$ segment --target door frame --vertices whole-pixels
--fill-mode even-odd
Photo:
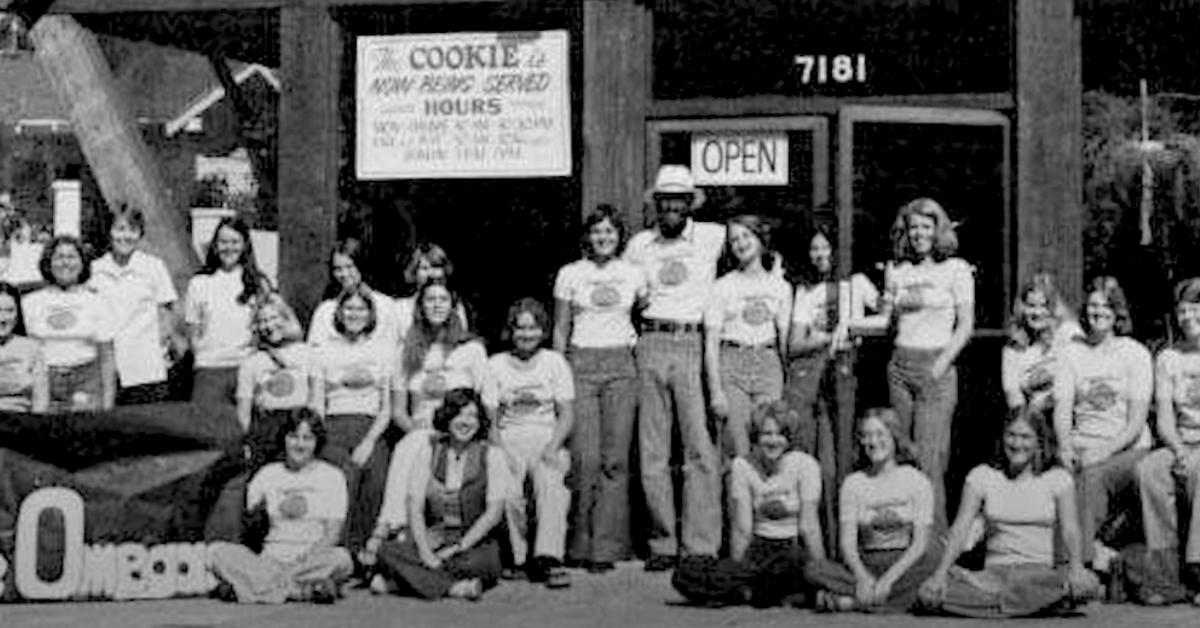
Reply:
[[[1002,262],[1002,281],[1007,293],[1012,291],[1013,264],[1012,245],[1013,227],[1012,208],[1012,147],[1011,120],[1003,113],[993,110],[958,108],[849,105],[839,108],[836,183],[837,202],[839,274],[848,279],[853,267],[853,234],[854,198],[853,194],[854,174],[854,125],[858,122],[904,124],[941,124],[957,126],[990,126],[999,128],[1003,134],[1001,179],[1005,243]]]
[[[661,160],[661,140],[663,134],[678,132],[715,132],[732,131],[737,132],[808,131],[812,132],[812,170],[811,174],[813,206],[810,211],[829,202],[830,192],[829,123],[827,117],[799,115],[795,116],[781,116],[647,120],[646,139],[646,181],[652,185]]]

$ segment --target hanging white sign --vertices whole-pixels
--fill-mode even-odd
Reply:
[[[691,169],[697,185],[785,186],[788,182],[788,138],[786,133],[740,133],[695,134],[691,143]]]
[[[533,32],[456,33],[367,36],[357,38],[357,86],[356,171],[359,179],[468,178],[568,176],[572,170],[568,38],[565,30]]]

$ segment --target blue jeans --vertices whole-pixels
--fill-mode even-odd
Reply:
[[[716,449],[708,428],[702,385],[702,338],[699,332],[651,332],[643,333],[637,349],[637,361],[640,381],[638,425],[642,483],[650,522],[648,543],[652,554],[672,556],[678,554],[681,546],[684,553],[692,555],[716,555],[721,541],[722,510],[720,503],[720,481]],[[677,420],[684,450],[682,520],[676,521],[675,493],[669,466],[672,428]]]
[[[728,417],[723,428],[722,454],[728,459],[739,456],[748,456],[750,451],[749,426],[752,413],[758,405],[779,400],[782,394],[783,382],[782,366],[775,347],[746,347],[721,344],[719,355],[721,386],[728,402]]]
[[[930,480],[934,491],[934,530],[944,530],[946,526],[945,474],[947,469],[951,438],[952,420],[957,400],[957,372],[952,364],[939,379],[933,379],[929,371],[942,350],[925,350],[896,347],[887,368],[890,402],[898,415],[903,433],[910,436],[918,449],[918,463]]]
[[[572,487],[575,493],[571,515],[571,534],[567,554],[571,559],[612,562],[624,559],[630,551],[629,494],[629,460],[636,414],[637,369],[632,347],[607,348],[573,348],[567,353],[575,379],[574,424],[570,440],[572,459]]]

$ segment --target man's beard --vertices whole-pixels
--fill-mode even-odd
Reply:
[[[662,236],[669,239],[673,239],[679,237],[682,233],[687,223],[687,219],[682,217],[676,222],[660,221],[659,225],[659,229]]]

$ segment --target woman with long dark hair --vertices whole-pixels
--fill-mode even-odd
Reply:
[[[946,519],[944,475],[948,464],[952,422],[958,394],[957,372],[953,363],[971,337],[974,327],[975,282],[971,265],[955,255],[958,245],[955,226],[941,205],[929,198],[918,198],[901,208],[892,227],[895,261],[886,269],[882,311],[894,320],[895,336],[893,353],[887,368],[890,400],[906,432],[910,433],[919,450],[921,467],[932,483],[935,499],[934,518],[937,529],[943,529]]]
[[[22,307],[29,336],[40,342],[48,380],[48,411],[52,413],[105,410],[112,408],[115,402],[117,380],[113,351],[115,324],[111,310],[103,298],[86,287],[90,277],[89,259],[82,243],[74,236],[56,236],[45,249],[40,264],[42,275],[49,285],[24,297]]]
[[[185,295],[184,316],[194,356],[194,378],[191,398],[193,402],[205,404],[233,404],[235,399],[238,364],[250,354],[253,343],[252,324],[253,311],[257,301],[272,291],[269,281],[259,269],[254,253],[248,225],[238,218],[228,217],[220,221],[208,248],[203,267],[190,281]]]
[[[402,541],[383,541],[383,536],[375,537],[376,544],[382,542],[379,552],[378,569],[383,576],[399,585],[399,589],[427,599],[454,598],[477,599],[497,582],[501,571],[500,543],[496,533],[512,490],[511,479],[503,453],[488,443],[489,421],[475,390],[459,387],[448,392],[433,418],[433,430],[421,434],[421,445],[412,451],[413,475],[407,500],[409,535]]]
[[[867,411],[857,423],[860,458],[855,465],[857,470],[846,477],[840,489],[839,537],[843,563],[816,561],[807,566],[806,577],[817,590],[817,609],[829,611],[904,612],[916,603],[918,588],[936,564],[937,553],[930,550],[934,503],[931,483],[918,467],[915,448],[902,428],[894,411],[889,408],[874,408]]]
[[[412,252],[403,272],[404,281],[411,291],[408,296],[401,297],[395,300],[396,309],[397,333],[402,342],[407,338],[409,329],[415,320],[419,309],[419,292],[430,281],[439,281],[444,284],[448,284],[453,280],[454,265],[445,249],[439,245],[431,242],[424,242],[417,245]],[[455,310],[464,328],[472,327],[465,303],[457,297],[455,306]]]
[[[559,269],[554,286],[555,301],[554,350],[567,356],[575,379],[575,422],[570,440],[575,499],[572,505],[571,532],[567,550],[568,559],[595,572],[609,571],[631,551],[629,521],[629,466],[636,412],[637,371],[634,353],[637,335],[631,316],[636,300],[644,296],[648,286],[641,270],[619,257],[625,241],[625,228],[617,209],[603,204],[585,218],[582,239],[583,258]]]
[[[308,343],[314,346],[320,346],[338,335],[333,320],[337,305],[337,298],[343,291],[360,289],[369,294],[377,313],[378,323],[371,337],[394,347],[402,340],[398,335],[398,318],[395,302],[392,298],[372,288],[368,279],[369,263],[364,245],[356,238],[347,238],[336,243],[329,256],[329,273],[330,279],[321,302],[313,313],[309,324]]]
[[[747,456],[750,448],[748,430],[751,411],[757,405],[778,401],[782,395],[783,381],[782,358],[788,337],[792,300],[791,286],[775,270],[780,261],[771,249],[770,226],[758,216],[742,214],[727,223],[727,253],[735,261],[735,268],[718,279],[712,287],[704,317],[705,333],[705,367],[713,412],[722,419],[724,451],[726,457]]]
[[[1051,430],[1043,418],[1026,407],[1010,413],[1004,427],[1001,445],[993,462],[975,467],[967,476],[960,507],[937,571],[921,586],[921,600],[927,608],[958,616],[989,618],[1027,616],[1071,609],[1100,592],[1097,577],[1084,566],[1072,478],[1066,470],[1056,465]],[[954,564],[966,546],[976,519],[982,517],[986,531],[986,556],[983,571],[969,571]],[[1054,546],[1057,532],[1065,545],[1068,565],[1056,565]]]
[[[1080,511],[1084,560],[1102,571],[1115,552],[1096,539],[1096,533],[1108,519],[1113,501],[1132,494],[1136,484],[1135,467],[1152,443],[1146,418],[1153,389],[1153,370],[1151,354],[1143,345],[1127,335],[1132,331],[1128,302],[1117,280],[1112,277],[1098,277],[1088,284],[1083,323],[1085,341],[1068,345],[1060,354],[1054,382],[1054,428],[1057,438],[1059,459],[1067,470],[1074,473]]]

